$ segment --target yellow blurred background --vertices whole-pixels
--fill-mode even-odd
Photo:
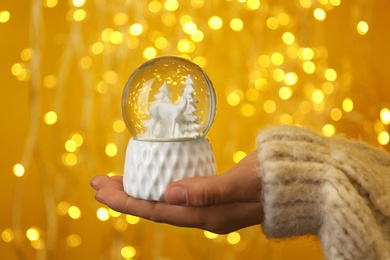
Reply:
[[[293,124],[309,126],[328,135],[341,134],[360,139],[389,150],[390,98],[390,2],[386,0],[358,1],[332,0],[187,0],[140,1],[132,0],[26,0],[0,2],[0,74],[2,83],[0,96],[1,130],[0,188],[1,202],[0,227],[0,259],[8,259],[237,259],[322,259],[320,244],[312,237],[294,239],[282,242],[266,240],[259,227],[252,227],[225,235],[218,235],[200,230],[178,228],[150,222],[115,212],[96,202],[88,181],[97,174],[122,174],[125,150],[130,136],[121,117],[121,95],[127,79],[136,67],[148,60],[161,55],[177,55],[190,59],[202,67],[214,83],[218,99],[217,115],[208,137],[213,145],[219,173],[223,173],[255,148],[255,139],[258,131],[270,125]]]

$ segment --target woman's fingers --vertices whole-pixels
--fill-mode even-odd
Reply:
[[[121,183],[121,178],[104,176],[98,176],[93,179],[91,184],[97,191],[95,196],[98,201],[119,212],[138,216],[152,221],[165,223],[177,226],[199,228],[211,231],[217,233],[227,233],[245,227],[261,223],[261,216],[262,212],[261,203],[255,202],[241,202],[200,207],[196,207],[172,205],[162,202],[157,202],[137,199],[129,196],[123,191],[123,187]]]
[[[177,226],[199,228],[211,231],[217,233],[227,233],[245,227],[261,223],[261,204],[257,202],[249,203],[236,203],[217,205],[205,207],[193,207],[172,205],[162,202],[158,202],[136,199],[127,195],[127,194],[113,186],[100,189],[96,194],[96,199],[100,202],[117,211],[120,212],[137,216],[156,222],[169,224]]]

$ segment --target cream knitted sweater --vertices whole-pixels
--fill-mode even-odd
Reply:
[[[308,234],[316,234],[320,239],[325,257],[330,260],[346,259],[357,260],[384,260],[390,259],[390,155],[385,152],[362,143],[348,140],[341,137],[324,137],[309,130],[298,127],[283,126],[266,130],[260,134],[257,141],[258,145],[260,165],[259,172],[263,187],[264,220],[262,226],[264,232],[268,237],[277,238],[284,238]]]

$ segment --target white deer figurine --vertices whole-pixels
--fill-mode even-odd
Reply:
[[[188,104],[189,104],[194,100],[191,94],[184,91],[177,104],[173,104],[169,102],[167,102],[166,97],[162,100],[156,100],[151,106],[149,110],[149,115],[151,119],[143,123],[147,128],[146,137],[152,137],[173,138],[181,136],[180,124],[180,120]],[[189,74],[187,77],[186,84],[193,84],[192,78]],[[163,87],[166,87],[166,83],[164,81]]]

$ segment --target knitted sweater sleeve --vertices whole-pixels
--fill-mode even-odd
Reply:
[[[277,238],[283,238],[309,234],[317,235],[321,242],[326,259],[376,259],[390,259],[390,155],[383,151],[369,146],[360,142],[351,141],[341,137],[324,137],[304,128],[283,126],[266,130],[259,135],[257,140],[258,148],[258,157],[260,162],[259,175],[262,181],[263,191],[264,220],[262,226],[264,232],[268,237]]]

